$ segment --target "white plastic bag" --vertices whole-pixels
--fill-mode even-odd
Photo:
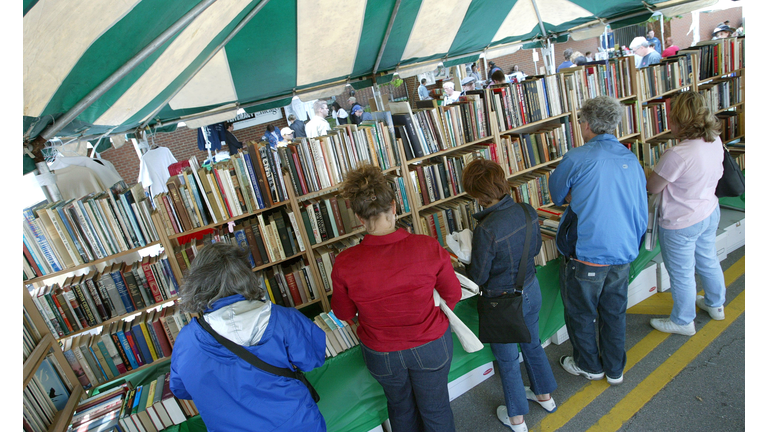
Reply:
[[[447,305],[445,301],[440,296],[436,289],[434,289],[433,294],[435,306],[440,308],[447,316],[452,330],[457,336],[464,350],[469,353],[475,352],[482,349],[483,345],[478,338]]]
[[[472,231],[468,229],[465,229],[459,232],[453,232],[445,238],[447,247],[453,252],[462,263],[466,264],[470,264],[471,260],[472,238]]]

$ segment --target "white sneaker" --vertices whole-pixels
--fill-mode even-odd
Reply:
[[[611,385],[613,386],[622,384],[623,382],[623,373],[620,377],[616,378],[612,378],[608,376],[606,376],[607,382]]]
[[[573,375],[580,375],[590,380],[600,380],[604,378],[604,373],[602,372],[597,374],[588,372],[581,369],[576,365],[574,360],[572,356],[562,356],[559,361],[564,370]]]
[[[688,336],[693,336],[696,332],[694,323],[692,322],[686,325],[678,325],[673,322],[668,318],[655,318],[650,320],[650,325],[654,328],[660,331],[667,333],[674,333],[683,335]]]
[[[710,307],[706,305],[705,301],[705,297],[697,294],[696,304],[699,308],[703,310],[708,312],[710,316],[713,320],[724,320],[725,316],[724,311],[724,306],[714,307]]]
[[[530,388],[530,387],[525,386],[526,397],[529,401],[533,401],[539,404],[543,409],[549,413],[552,413],[556,411],[557,407],[554,400],[550,394],[550,399],[545,401],[541,401],[537,399],[535,394]]]
[[[497,408],[497,418],[504,424],[509,427],[512,431],[517,432],[528,432],[528,428],[524,420],[521,424],[514,425],[510,422],[506,406],[502,405]]]

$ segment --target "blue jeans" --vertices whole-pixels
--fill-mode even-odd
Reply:
[[[719,205],[710,215],[702,221],[689,227],[678,229],[665,229],[660,227],[659,236],[662,256],[667,270],[670,276],[671,291],[674,303],[670,320],[679,325],[686,325],[692,322],[696,315],[696,288],[695,273],[699,273],[705,294],[705,302],[707,306],[714,307],[722,306],[725,301],[725,292],[724,275],[717,255],[715,243],[720,216],[720,210]]]
[[[621,377],[626,363],[625,338],[628,283],[630,264],[603,266],[590,266],[572,259],[563,259],[560,271],[561,293],[564,306],[564,318],[573,350],[573,357],[577,366],[587,372],[597,374],[604,372],[611,378]],[[596,319],[599,335],[599,348],[595,325]]]
[[[362,344],[362,351],[365,363],[370,373],[382,386],[386,397],[390,423],[393,432],[410,431],[454,431],[455,429],[447,385],[453,350],[453,339],[449,328],[444,335],[433,341],[414,348],[391,352],[382,352],[374,351]]]
[[[539,313],[542,301],[541,293],[538,281],[535,277],[523,290],[523,311],[526,324],[531,336],[531,342],[519,344],[530,383],[535,395],[551,393],[558,387],[548,360],[539,338]],[[529,407],[521,375],[518,357],[519,352],[517,343],[502,344],[492,342],[490,346],[498,364],[507,410],[509,417],[528,414]]]

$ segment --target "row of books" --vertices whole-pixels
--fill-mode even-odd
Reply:
[[[632,59],[625,57],[590,62],[581,67],[567,69],[565,73],[575,90],[577,108],[580,108],[584,101],[599,96],[609,96],[619,99],[628,97],[634,94],[632,79],[633,66]]]
[[[286,263],[263,270],[259,276],[262,282],[262,286],[266,291],[272,303],[287,307],[297,307],[320,298],[319,288],[315,279],[312,275],[309,265],[305,260],[301,259],[291,263]],[[330,279],[330,272],[328,276]]]
[[[532,76],[520,83],[508,83],[491,87],[492,101],[497,118],[500,130],[507,131],[529,123],[560,115],[569,111],[569,104],[564,92],[562,93],[558,74],[549,76]]]
[[[718,111],[726,109],[743,102],[743,94],[741,84],[743,79],[739,76],[731,79],[725,79],[705,84],[699,87],[699,92],[706,98],[709,110],[714,113]]]
[[[68,277],[61,285],[59,283],[30,290],[30,295],[52,333],[60,337],[101,325],[105,321],[170,300],[177,296],[179,287],[166,256],[145,257],[140,261],[132,263],[116,263],[106,266],[100,271],[91,270],[88,274]]]
[[[515,201],[519,203],[523,202],[527,203],[536,209],[552,203],[549,193],[549,188],[548,183],[551,170],[538,170],[516,177],[512,181],[511,196]]]
[[[669,116],[671,113],[671,97],[667,97],[655,101],[649,102],[645,105],[642,108],[643,134],[645,139],[649,138],[669,130]]]
[[[150,383],[132,388],[131,383],[126,383],[82,401],[77,407],[68,430],[72,432],[101,431],[144,432],[156,432],[182,423],[198,412],[192,401],[176,399],[170,389],[170,373],[163,373]]]
[[[330,295],[333,291],[331,276],[336,256],[344,250],[357,244],[359,244],[364,236],[363,231],[335,242],[322,246],[315,250],[316,262],[325,291]]]
[[[555,206],[544,209],[538,208],[537,210],[542,241],[542,246],[539,252],[534,259],[536,265],[543,266],[550,261],[554,260],[560,255],[556,245],[556,236],[561,216],[565,208]]]
[[[501,141],[501,147],[502,153],[499,162],[508,174],[511,175],[526,169],[561,158],[566,152],[574,147],[572,137],[570,133],[570,122],[563,118],[559,126],[539,129],[539,131],[517,135],[503,135]]]
[[[642,158],[641,162],[645,168],[652,170],[665,151],[678,143],[678,139],[671,138],[669,139],[655,139],[645,143],[643,150]]]
[[[445,204],[439,205],[432,208],[420,215],[420,220],[422,232],[436,239],[444,247],[446,246],[445,239],[450,233],[467,229],[473,230],[476,226],[477,222],[471,215],[481,210],[476,200],[467,197],[463,197]]]
[[[739,167],[742,171],[745,170],[745,153],[741,153],[737,155],[733,155],[733,156],[737,163]]]
[[[330,195],[324,198],[312,199],[303,203],[301,210],[301,217],[305,227],[309,240],[310,245],[315,245],[353,232],[363,226],[354,214],[349,201],[338,196]]]
[[[26,309],[23,309],[23,358],[25,362],[29,356],[35,349],[42,338],[40,333]]]
[[[360,342],[356,334],[357,324],[353,322],[354,328],[346,321],[339,320],[332,311],[327,313],[323,312],[314,317],[314,323],[326,333],[326,358],[334,357],[343,352],[360,344]]]
[[[57,412],[64,409],[71,395],[72,387],[66,385],[66,378],[61,367],[53,354],[49,354],[42,359],[40,365],[23,390],[23,427],[25,431],[34,432],[47,432],[52,424]]]
[[[129,188],[122,180],[106,191],[90,194],[78,199],[63,200],[52,203],[45,201],[24,210],[23,242],[24,246],[24,279],[47,275],[133,249],[159,241],[159,237],[151,216],[151,205],[139,183]]]
[[[467,154],[451,157],[445,156],[429,159],[437,163],[415,165],[409,173],[413,188],[421,206],[427,205],[431,203],[453,197],[465,193],[461,182],[464,166],[470,162],[473,158],[472,154],[468,153]]]
[[[620,138],[621,137],[632,135],[639,132],[637,120],[637,102],[630,102],[628,103],[623,103],[622,106],[624,110],[622,118],[615,131],[615,136]]]
[[[171,356],[174,342],[180,331],[191,319],[189,315],[180,311],[176,304],[166,308],[149,310],[138,315],[129,321],[125,320],[117,321],[102,327],[99,333],[85,333],[65,340],[62,349],[67,360],[82,386],[87,389],[101,385],[140,367]]]
[[[745,135],[744,130],[744,111],[723,111],[725,112],[718,113],[717,116],[721,123],[721,131],[720,135],[723,142],[729,141]]]
[[[400,162],[394,135],[385,121],[366,121],[359,125],[350,124],[336,126],[329,134],[313,138],[305,138],[277,149],[283,166],[287,169],[296,195],[300,196],[338,185],[346,178],[346,174],[365,163],[377,166],[384,170],[397,166]],[[376,112],[377,117],[388,118],[389,112]]]
[[[639,92],[638,96],[643,100],[648,100],[670,91],[684,87],[690,86],[692,83],[691,69],[692,71],[692,59],[690,53],[682,53],[679,55],[665,59],[658,64],[648,66],[639,70],[638,83],[639,81]]]
[[[704,80],[712,77],[719,76],[732,71],[744,68],[744,57],[745,53],[744,48],[744,44],[745,40],[743,36],[736,38],[726,38],[700,42],[693,49],[699,50],[699,79]]]

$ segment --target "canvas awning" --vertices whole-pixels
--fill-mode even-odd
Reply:
[[[23,63],[24,131],[25,141],[39,137],[90,135],[130,131],[142,125],[162,125],[196,114],[239,107],[251,112],[271,107],[287,105],[293,95],[312,90],[327,91],[377,75],[387,81],[393,72],[444,61],[448,63],[474,58],[484,50],[506,46],[587,28],[591,22],[599,28],[610,21],[614,27],[646,20],[654,10],[670,6],[699,7],[717,0],[356,0],[340,3],[314,0],[134,0],[112,1],[70,0],[24,0],[23,21],[24,54]],[[180,29],[159,43],[156,39],[175,25]],[[197,7],[200,13],[181,25],[177,22]]]

